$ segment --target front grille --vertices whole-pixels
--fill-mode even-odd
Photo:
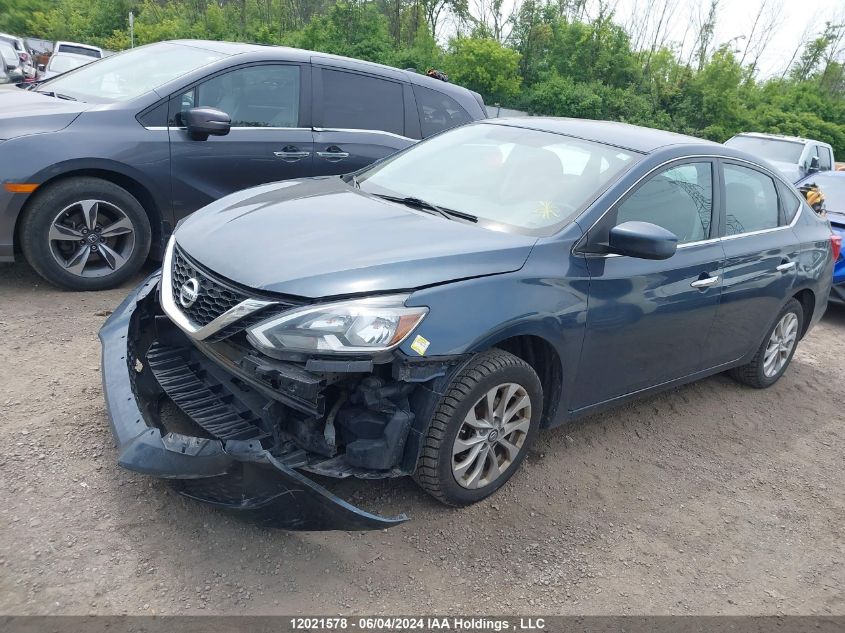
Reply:
[[[173,252],[172,267],[172,286],[173,300],[182,312],[196,325],[202,327],[208,324],[249,297],[243,293],[215,279],[190,261],[176,245]],[[188,280],[194,278],[199,284],[199,294],[195,302],[189,307],[185,308],[180,301],[180,293],[183,286]]]

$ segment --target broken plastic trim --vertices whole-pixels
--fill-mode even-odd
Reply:
[[[391,527],[407,520],[405,515],[387,518],[366,512],[348,503],[298,472],[282,464],[256,442],[189,437],[172,433],[162,435],[159,429],[147,423],[133,389],[129,373],[135,360],[129,354],[128,338],[137,327],[136,307],[156,289],[161,275],[158,271],[149,277],[124,300],[101,328],[103,389],[112,429],[119,451],[118,463],[126,469],[173,480],[182,495],[251,517],[262,525],[294,530],[367,530]]]

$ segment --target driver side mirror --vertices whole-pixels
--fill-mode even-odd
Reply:
[[[194,140],[206,140],[210,136],[223,136],[229,133],[231,125],[231,120],[229,115],[222,111],[208,107],[195,107],[182,114],[182,118],[190,137]]]
[[[674,255],[677,249],[678,237],[670,231],[652,223],[636,221],[628,221],[614,227],[610,230],[609,239],[610,252],[617,254],[641,259],[658,260],[668,259]]]
[[[820,169],[820,164],[818,156],[813,156],[810,161],[808,169],[808,173],[817,173]]]
[[[46,70],[46,65],[44,64],[38,64],[37,66],[37,70],[43,72]]]

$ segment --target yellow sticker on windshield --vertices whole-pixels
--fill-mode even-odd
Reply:
[[[425,355],[426,351],[430,345],[430,341],[429,341],[420,335],[417,335],[412,343],[410,347],[421,356]]]

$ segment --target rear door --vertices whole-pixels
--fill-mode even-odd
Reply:
[[[703,356],[721,294],[723,253],[713,225],[715,166],[712,160],[679,161],[652,175],[607,212],[589,231],[586,251],[590,282],[586,329],[572,405],[576,410],[694,373],[702,368]],[[590,255],[606,245],[610,228],[627,221],[641,221],[656,224],[674,233],[679,239],[678,251],[669,259],[656,261],[615,255]]]
[[[218,73],[199,82],[171,98],[169,106],[169,126],[171,149],[171,173],[173,204],[177,219],[229,193],[259,184],[314,175],[313,142],[310,115],[310,65],[291,63],[262,63],[243,66]],[[183,125],[181,113],[198,106],[212,107],[227,113],[231,119],[231,130],[227,136],[213,136],[201,141],[191,139]]]
[[[798,241],[790,226],[795,216],[795,207],[779,196],[775,181],[771,176],[750,164],[726,159],[721,162],[721,176],[724,204],[722,245],[725,251],[724,275],[722,296],[708,349],[708,364],[714,366],[741,358],[759,346],[765,333],[789,295],[795,283],[799,250]]]
[[[314,96],[313,100],[315,163],[315,171],[321,175],[341,174],[358,170],[415,142],[419,137],[419,125],[409,84],[396,77],[381,76],[355,68],[332,67],[316,63],[314,67]]]

